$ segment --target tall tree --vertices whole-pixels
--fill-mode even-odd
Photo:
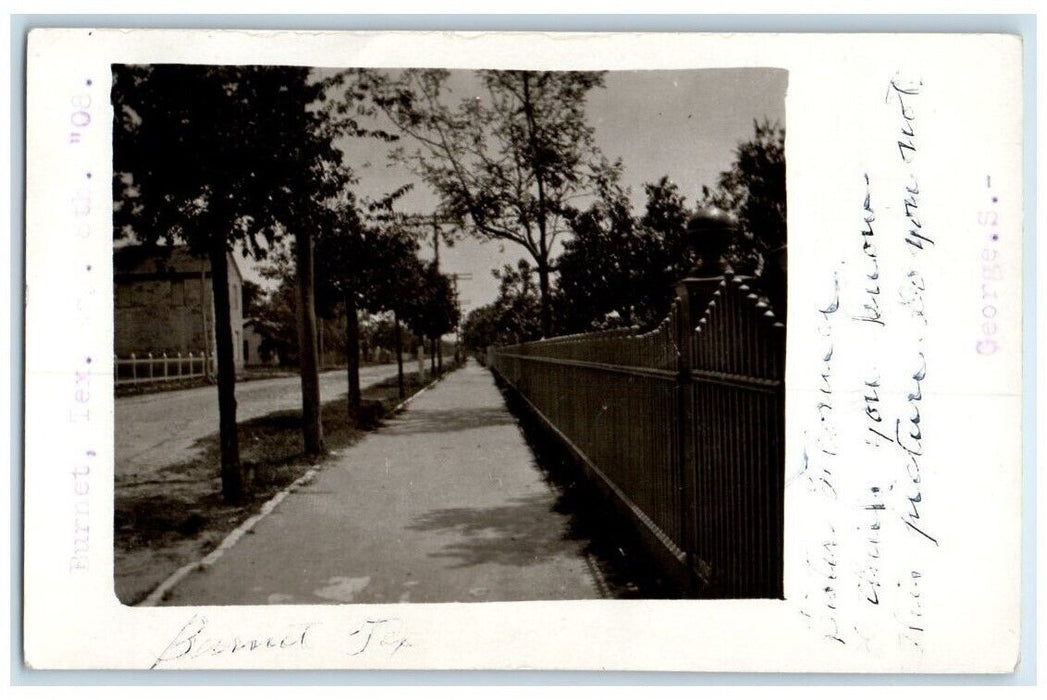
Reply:
[[[444,210],[479,238],[511,242],[526,249],[534,263],[539,281],[541,329],[546,336],[552,333],[551,285],[556,241],[566,230],[572,200],[594,193],[602,183],[617,177],[620,165],[609,163],[594,144],[593,129],[585,122],[585,101],[590,90],[603,86],[603,73],[592,72],[479,71],[477,75],[484,95],[462,100],[456,107],[446,105],[448,72],[441,70],[406,70],[395,80],[383,82],[377,89],[384,112],[418,146],[414,150],[400,149],[394,154],[439,193]]]
[[[475,352],[482,352],[490,345],[514,344],[538,339],[542,336],[538,315],[540,300],[533,269],[525,259],[520,259],[515,267],[505,264],[501,270],[493,270],[492,274],[500,281],[498,296],[494,302],[471,311],[464,322],[463,335],[465,345]]]
[[[645,239],[645,231],[637,225],[631,213],[628,198],[623,192],[607,192],[571,220],[574,236],[565,243],[563,253],[558,260],[559,276],[557,284],[557,313],[562,332],[576,332],[605,327],[610,324],[632,325],[636,314],[634,304],[638,293],[643,294],[636,287],[648,265],[659,265],[658,259],[643,259],[644,253],[653,254],[660,252]]]
[[[322,233],[317,242],[319,266],[318,275],[318,292],[322,305],[330,315],[339,305],[346,317],[346,344],[348,403],[351,415],[361,404],[361,390],[359,371],[360,350],[359,317],[360,296],[366,284],[363,278],[367,267],[363,260],[366,250],[363,240],[363,223],[360,218],[353,198],[349,198],[338,207],[337,218],[327,230]]]
[[[262,274],[278,283],[276,289],[269,295],[266,316],[260,324],[265,331],[270,349],[278,349],[282,364],[296,364],[299,370],[302,412],[302,431],[305,456],[315,458],[324,451],[319,386],[320,357],[318,332],[317,296],[315,290],[314,250],[316,231],[325,230],[324,220],[331,218],[324,209],[319,208],[315,211],[303,212],[294,235],[269,249]]]
[[[322,94],[323,85],[310,80],[308,68],[266,66],[114,65],[112,99],[114,106],[114,236],[152,245],[185,243],[193,253],[210,260],[214,295],[223,497],[228,501],[242,500],[245,488],[236,430],[235,374],[226,258],[234,248],[259,256],[291,226],[308,225],[312,203],[326,196],[324,161],[334,155],[316,128],[317,113],[305,109]]]
[[[403,362],[404,338],[403,323],[411,318],[417,305],[417,300],[424,283],[424,267],[418,256],[419,245],[416,239],[397,226],[391,225],[385,227],[380,236],[374,239],[377,244],[374,249],[378,253],[374,269],[384,271],[374,277],[373,297],[370,310],[392,312],[394,323],[394,342],[398,374],[399,393],[401,398],[405,398],[405,382]]]
[[[259,304],[255,319],[256,328],[263,338],[261,348],[262,353],[278,356],[281,366],[298,366],[297,315],[297,295],[293,276],[277,280],[277,286],[269,291]]]
[[[672,285],[689,271],[694,261],[694,252],[687,244],[687,222],[690,214],[675,184],[664,177],[657,182],[644,185],[647,201],[643,215],[638,219],[633,216],[626,193],[610,189],[572,220],[573,238],[565,244],[565,249],[558,262],[559,272],[557,301],[560,321],[566,331],[577,332],[619,325],[647,326],[658,323],[667,313],[673,298]]]
[[[318,288],[323,308],[330,309],[339,304],[346,316],[346,337],[348,402],[350,410],[358,408],[361,400],[359,371],[360,337],[360,312],[380,313],[401,308],[401,300],[413,296],[410,290],[420,273],[417,257],[418,244],[406,230],[394,224],[388,215],[390,203],[400,193],[393,193],[382,200],[359,206],[352,195],[347,195],[337,210],[337,219],[318,239]]]
[[[391,329],[380,323],[372,331],[372,341],[385,346],[391,341],[395,349],[401,398],[406,393],[402,357],[405,335],[402,326],[417,317],[417,310],[425,288],[424,266],[418,257],[419,245],[415,237],[391,216],[365,217],[346,211],[342,222],[322,238],[324,279],[322,287],[333,298],[343,298],[352,315],[361,310],[374,314],[392,314]],[[359,405],[359,387],[358,368],[351,364],[349,369],[350,407]],[[347,339],[348,353],[358,352],[359,326],[355,328],[350,316],[346,331],[356,336]]]
[[[785,131],[777,122],[754,121],[754,136],[737,147],[734,161],[729,169],[721,173],[715,188],[703,187],[703,205],[712,205],[733,213],[738,217],[738,230],[732,253],[739,267],[759,273],[759,282],[777,310],[784,312],[786,299],[785,288],[786,204]]]
[[[314,239],[311,231],[299,228],[295,233],[295,241],[298,301],[297,320],[299,360],[302,400],[302,424],[306,457],[315,458],[324,452],[319,379],[320,360],[317,333],[317,319],[315,310],[314,273]]]
[[[778,123],[753,121],[754,134],[752,138],[739,144],[735,151],[735,158],[730,168],[720,174],[715,188],[703,187],[703,205],[714,205],[737,215],[741,231],[755,240],[761,250],[772,250],[786,243],[786,196],[784,143],[785,131]]]
[[[367,233],[348,187],[355,179],[351,169],[343,161],[336,171],[338,175],[339,194],[328,201],[323,209],[326,224],[317,229],[312,241],[320,246],[321,282],[320,301],[329,310],[336,299],[342,303],[346,316],[346,344],[349,405],[351,409],[359,407],[361,396],[359,377],[359,355],[360,347],[358,311],[361,297],[367,298],[368,284],[366,279],[368,264],[375,261],[375,253],[364,239]],[[340,137],[343,149],[352,147],[344,138],[375,138],[390,142],[398,138],[395,134],[364,125],[363,120],[376,114],[376,105],[372,98],[377,83],[374,72],[366,69],[352,69],[336,72],[325,77],[322,98],[315,111],[322,117],[318,121],[331,141]],[[389,213],[394,201],[409,190],[408,185],[371,204],[371,210]],[[299,259],[299,269],[313,274],[313,260]],[[315,403],[319,406],[319,373],[312,373],[315,380]],[[300,254],[306,247],[299,245]],[[310,289],[315,286],[310,278]],[[303,392],[305,386],[303,369]]]
[[[437,264],[434,260],[423,267],[422,274],[417,277],[416,290],[409,300],[405,310],[410,328],[417,335],[430,340],[432,369],[437,370],[436,363],[442,336],[457,328],[459,313],[451,280],[448,276],[439,272]]]

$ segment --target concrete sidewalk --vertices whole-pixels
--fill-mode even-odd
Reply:
[[[568,516],[553,511],[558,493],[543,481],[532,454],[488,371],[471,363],[416,398],[403,413],[325,465],[313,482],[285,498],[274,511],[206,570],[194,572],[173,589],[165,605],[502,601],[597,598],[601,596],[590,563],[583,554],[584,541],[568,539]]]

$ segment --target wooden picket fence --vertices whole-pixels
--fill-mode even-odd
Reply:
[[[185,355],[181,353],[164,353],[139,355],[132,353],[126,358],[114,357],[114,381],[117,386],[180,380],[199,377],[216,376],[216,358],[206,356],[202,351],[195,354],[191,351]]]

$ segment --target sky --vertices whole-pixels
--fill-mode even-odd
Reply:
[[[642,212],[645,200],[643,186],[666,175],[677,184],[688,205],[694,205],[703,185],[714,186],[720,172],[730,168],[737,145],[753,136],[753,121],[767,119],[785,125],[785,95],[788,73],[779,69],[745,68],[677,71],[613,71],[606,74],[604,87],[590,91],[585,111],[597,145],[610,161],[620,157],[623,163],[622,185],[630,189],[634,213]],[[356,189],[358,196],[377,197],[410,182],[416,183],[412,191],[397,203],[398,212],[431,214],[438,201],[431,191],[401,166],[388,164],[389,145],[374,139],[352,139],[342,147],[359,180]],[[513,243],[463,238],[450,249],[440,246],[441,270],[447,273],[471,273],[473,278],[459,282],[463,313],[492,301],[497,296],[498,282],[490,272],[528,255]],[[449,84],[454,102],[481,94],[481,84],[471,71],[453,71]],[[257,279],[248,261],[244,266],[249,277]],[[424,248],[422,253],[431,257],[431,248]]]

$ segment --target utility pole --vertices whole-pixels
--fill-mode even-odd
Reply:
[[[407,215],[403,220],[405,225],[421,228],[427,218],[432,228],[432,236],[434,271],[439,275],[440,257],[440,247],[441,227],[445,224],[453,224],[453,220],[441,219],[437,212],[433,212],[429,217],[422,215]],[[430,338],[431,346],[431,367],[435,371],[437,361],[442,368],[442,345],[441,338]],[[456,307],[460,310],[460,303],[457,283],[459,279],[466,280],[472,279],[472,273],[454,273],[449,275],[453,285]],[[461,322],[460,318],[455,328],[456,360],[460,359],[461,329]]]
[[[397,360],[398,394],[400,399],[404,399],[406,395],[403,367],[403,357],[402,336],[400,319],[398,313],[394,310],[393,314],[394,322],[394,346]]]
[[[458,318],[455,325],[455,360],[457,364],[461,359],[461,303],[458,282],[460,280],[472,280],[473,276],[472,273],[451,273],[449,276],[451,280],[453,292],[455,300],[455,307],[458,313]]]
[[[439,273],[439,222],[435,211],[432,217],[433,234],[434,260],[435,270]]]
[[[438,218],[435,211],[432,216],[434,259],[434,273],[439,276],[439,245],[440,231]],[[431,362],[435,371],[442,371],[442,340],[438,337],[431,338],[432,350],[432,355]]]

